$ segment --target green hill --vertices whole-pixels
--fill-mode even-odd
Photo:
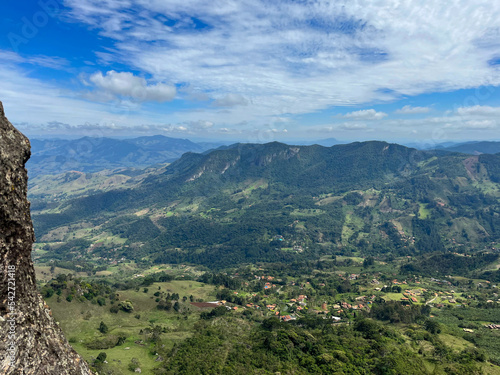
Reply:
[[[436,151],[426,152],[383,142],[360,142],[329,147],[314,146],[291,146],[275,142],[266,144],[237,144],[204,154],[187,153],[164,170],[144,172],[137,184],[76,199],[53,199],[49,205],[37,204],[32,211],[38,241],[55,249],[64,243],[57,256],[62,261],[83,253],[80,245],[72,248],[71,241],[81,239],[96,244],[92,254],[103,256],[111,251],[128,259],[166,263],[188,262],[221,267],[231,264],[257,261],[285,261],[324,254],[360,252],[365,255],[393,254],[398,255],[421,254],[448,250],[456,252],[491,250],[500,235],[500,170],[500,155],[486,155],[474,156]]]

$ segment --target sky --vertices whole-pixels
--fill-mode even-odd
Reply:
[[[35,0],[18,1],[4,0],[0,6],[0,98],[10,121],[29,136],[130,136],[159,134],[196,140],[235,140],[244,142],[301,141],[331,138],[346,141],[375,139],[431,145],[448,141],[500,140],[500,2],[477,0],[436,1],[432,0],[350,0],[346,1],[300,0]]]

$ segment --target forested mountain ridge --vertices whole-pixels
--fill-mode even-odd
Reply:
[[[462,252],[490,248],[500,237],[499,197],[500,193],[500,155],[469,155],[436,151],[420,151],[395,144],[374,141],[332,146],[291,146],[276,142],[265,144],[238,144],[203,154],[187,153],[166,168],[164,172],[152,174],[133,188],[96,194],[79,199],[54,202],[49,205],[37,201],[33,213],[38,238],[43,242],[62,241],[67,243],[59,256],[63,258],[79,250],[71,245],[64,228],[79,226],[73,238],[83,240],[86,247],[104,236],[109,244],[126,243],[120,250],[125,257],[161,262],[188,262],[223,265],[227,260],[235,263],[256,260],[284,260],[316,254],[358,250],[368,254],[392,253],[401,255],[449,250]]]

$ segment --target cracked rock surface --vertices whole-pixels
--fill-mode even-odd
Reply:
[[[52,313],[36,289],[35,273],[31,257],[31,251],[34,240],[34,234],[27,197],[27,172],[24,166],[30,156],[30,141],[6,119],[2,103],[0,101],[0,256],[1,260],[0,277],[0,374],[63,375],[67,374],[76,375],[93,374],[86,363],[71,347],[53,318]]]

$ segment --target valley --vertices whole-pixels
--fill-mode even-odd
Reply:
[[[73,346],[101,373],[124,373],[140,368],[143,373],[193,373],[194,368],[238,374],[242,366],[283,373],[322,373],[332,367],[348,373],[379,373],[385,365],[376,346],[392,347],[389,366],[398,373],[411,373],[403,357],[412,356],[418,373],[498,374],[500,362],[497,330],[488,328],[500,323],[498,287],[500,280],[500,217],[497,155],[470,155],[417,150],[376,141],[329,147],[275,144],[236,145],[203,154],[189,153],[170,164],[145,168],[120,168],[89,173],[75,172],[37,176],[31,182],[32,215],[37,237],[33,253],[40,289]],[[356,350],[347,338],[363,342],[362,362],[347,354]],[[332,358],[329,340],[340,334],[345,337]],[[198,359],[214,355],[215,346],[223,345],[210,365]],[[250,356],[264,362],[248,364]],[[305,349],[318,344],[315,354]],[[282,340],[270,345],[270,336]],[[107,328],[104,333],[99,330],[101,321]],[[238,345],[246,340],[246,350]]]

